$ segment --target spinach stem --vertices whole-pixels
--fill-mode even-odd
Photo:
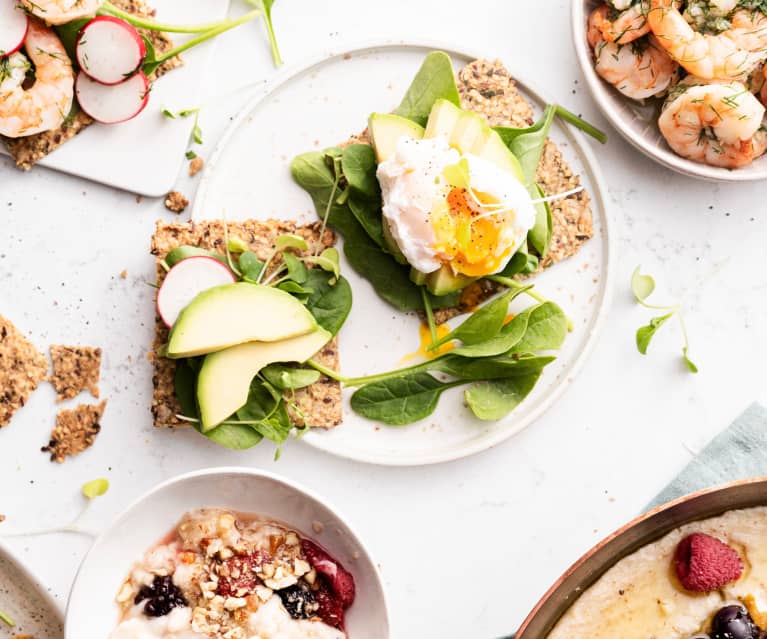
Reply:
[[[161,64],[166,61],[203,42],[219,35],[251,20],[261,15],[261,10],[254,10],[236,19],[221,21],[209,30],[201,33],[196,37],[183,44],[173,48],[155,60],[155,64]]]
[[[331,369],[325,367],[314,360],[309,360],[305,363],[330,378],[342,383],[346,386],[362,386],[370,383],[384,381],[388,379],[419,372],[425,372],[431,370],[436,362],[446,357],[446,353],[431,360],[414,365],[382,373],[352,378],[348,378],[341,375]]]
[[[431,346],[433,348],[438,339],[437,329],[434,317],[432,305],[426,290],[423,286],[420,289],[425,313],[431,337]]]
[[[556,105],[556,112],[558,116],[573,126],[594,138],[602,144],[606,144],[607,140],[607,135],[603,132],[583,119],[560,105]]]
[[[545,303],[550,301],[537,293],[530,287],[522,284],[511,278],[503,276],[492,275],[485,278],[487,279],[510,288],[519,289],[524,289],[523,292],[540,303]],[[574,331],[574,324],[570,317],[566,315],[568,333]]]
[[[100,14],[109,14],[118,17],[135,26],[153,31],[157,31],[175,33],[202,33],[209,32],[219,27],[223,24],[227,24],[231,22],[229,19],[194,25],[176,25],[158,22],[153,20],[141,17],[122,10],[117,7],[108,0],[106,0],[101,7]],[[260,9],[248,13],[247,15],[253,17],[262,13]]]

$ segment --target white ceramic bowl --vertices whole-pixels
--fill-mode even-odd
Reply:
[[[340,515],[313,493],[273,474],[247,468],[213,468],[194,472],[174,478],[153,489],[128,508],[96,541],[84,559],[73,585],[66,614],[65,639],[105,639],[118,622],[118,608],[114,601],[117,591],[135,561],[170,530],[187,511],[203,507],[217,507],[262,514],[289,525],[321,544],[354,575],[358,596],[346,615],[348,632],[351,637],[370,639],[389,639],[389,624],[386,597],[376,564],[362,543]],[[319,521],[325,528],[321,534],[313,533],[312,524]]]
[[[657,126],[657,109],[653,106],[644,106],[627,98],[599,77],[594,69],[593,55],[586,38],[586,26],[589,12],[603,2],[599,0],[572,0],[571,18],[576,54],[590,92],[603,114],[626,140],[643,153],[657,162],[681,174],[706,180],[722,182],[743,182],[767,179],[767,156],[761,157],[748,166],[733,170],[700,164],[680,157],[668,147]]]

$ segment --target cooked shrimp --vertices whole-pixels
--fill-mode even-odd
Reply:
[[[732,15],[730,28],[718,34],[707,34],[696,32],[670,0],[650,0],[651,6],[647,19],[652,31],[674,59],[692,75],[705,79],[743,80],[754,67],[767,58],[767,17],[759,11],[738,10]]]
[[[50,25],[59,25],[86,17],[94,16],[102,4],[104,0],[19,0],[21,5],[30,13]]]
[[[760,93],[760,97],[763,105],[767,106],[767,65],[765,65],[763,69],[763,73],[764,81]]]
[[[741,82],[727,82],[707,83],[689,75],[677,86],[668,99],[659,120],[659,128],[671,148],[680,155],[694,161],[726,168],[736,168],[749,164],[767,150],[767,131],[762,127],[765,108],[752,93]]]
[[[649,38],[635,41],[628,45],[620,45],[610,42],[600,42],[595,49],[595,69],[600,76],[627,97],[637,100],[641,100],[664,93],[678,76],[678,66],[653,36]]]
[[[619,13],[614,17],[616,10],[607,4],[599,6],[590,14],[588,22],[588,38],[591,46],[595,47],[598,40],[620,44],[626,44],[638,39],[648,33],[650,29],[646,19],[645,12],[647,8],[647,0],[640,0]]]
[[[71,62],[61,42],[55,33],[36,19],[30,19],[29,28],[24,46],[27,54],[15,53],[0,64],[0,135],[15,138],[59,128],[72,108],[74,89],[74,75]],[[34,85],[25,89],[27,72],[31,67],[26,55],[34,65]]]
[[[683,15],[688,23],[692,24],[697,31],[712,31],[719,32],[729,29],[731,25],[727,16],[734,11],[740,0],[689,0],[684,10]]]

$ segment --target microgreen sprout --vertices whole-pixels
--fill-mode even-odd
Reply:
[[[0,622],[2,622],[11,628],[15,626],[15,622],[5,613],[1,611],[0,612]]]
[[[87,500],[80,512],[69,524],[63,526],[27,531],[5,535],[6,538],[40,536],[58,533],[72,533],[95,537],[94,533],[82,528],[78,524],[87,512],[90,506],[95,499],[106,494],[109,488],[109,483],[107,479],[103,478],[99,478],[94,480],[87,482],[81,487],[81,493]]]
[[[641,273],[639,265],[633,272],[631,282],[631,289],[636,301],[646,308],[655,310],[666,311],[663,315],[652,318],[648,324],[640,327],[636,333],[636,344],[639,352],[645,356],[650,343],[660,327],[675,315],[679,321],[684,341],[682,352],[683,361],[688,371],[695,374],[699,370],[689,357],[689,342],[687,330],[680,304],[665,306],[650,304],[646,299],[655,291],[655,282],[652,276]]]

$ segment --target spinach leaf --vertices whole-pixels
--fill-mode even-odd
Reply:
[[[242,252],[238,260],[238,267],[242,275],[243,280],[253,283],[257,283],[263,271],[265,265],[257,256],[253,251],[247,250]]]
[[[473,345],[463,345],[451,351],[453,355],[465,357],[486,357],[499,355],[511,351],[523,337],[526,331],[532,308],[525,310],[518,314],[509,322],[505,324],[497,336]]]
[[[525,376],[539,372],[547,365],[557,358],[551,356],[529,356],[521,358],[501,357],[493,357],[472,359],[468,358],[454,357],[445,358],[434,365],[434,369],[465,381],[474,381]]]
[[[290,253],[283,253],[282,256],[288,271],[287,277],[291,280],[299,284],[303,284],[308,279],[308,270],[304,264],[294,255]]]
[[[432,344],[432,349],[452,340],[459,340],[466,345],[478,344],[496,336],[503,326],[507,315],[509,303],[521,291],[517,290],[509,290],[470,315],[465,321],[449,333]]]
[[[348,203],[349,208],[357,220],[364,229],[368,236],[382,249],[386,250],[383,232],[383,220],[380,201],[376,204],[369,202],[361,202],[352,196]]]
[[[251,383],[247,403],[236,412],[236,417],[242,421],[260,421],[269,418],[277,410],[281,395],[257,377]]]
[[[92,18],[77,19],[61,25],[53,26],[54,30],[58,36],[68,55],[71,60],[76,61],[76,47],[79,34],[83,26],[89,22]]]
[[[454,72],[450,58],[446,53],[439,51],[433,51],[428,54],[406,93],[401,103],[395,111],[395,114],[417,122],[420,126],[425,126],[432,107],[438,99],[445,99],[460,107],[460,98],[456,84]]]
[[[266,380],[276,388],[283,390],[294,390],[306,387],[318,381],[320,377],[320,373],[313,369],[309,369],[289,367],[282,364],[273,364],[264,368],[260,373]]]
[[[542,115],[532,126],[524,128],[504,127],[493,127],[500,136],[506,145],[519,161],[528,186],[534,185],[536,173],[542,156],[547,138],[556,113],[556,105],[547,105]]]
[[[513,410],[532,391],[540,376],[540,372],[523,376],[480,382],[473,385],[465,391],[464,395],[468,405],[476,417],[482,420],[499,420]]]
[[[380,205],[380,189],[376,174],[377,165],[373,148],[367,144],[353,144],[343,149],[341,163],[343,174],[347,181],[353,195],[357,195],[363,198],[377,201]]]
[[[305,303],[307,308],[320,326],[334,335],[340,330],[347,318],[352,306],[352,290],[347,280],[341,276],[337,278],[331,273],[318,269],[310,269],[304,287],[312,290]]]
[[[258,424],[253,425],[253,429],[265,438],[277,443],[278,445],[284,443],[289,437],[292,426],[285,402],[281,400],[274,414]],[[277,458],[279,455],[279,449],[278,447]]]
[[[636,333],[636,344],[638,349],[641,354],[646,354],[650,343],[659,328],[669,319],[674,315],[674,311],[673,311],[665,315],[651,319],[648,325],[640,327]],[[690,372],[697,372],[697,368],[695,371]]]
[[[518,274],[527,274],[534,273],[538,267],[539,261],[536,256],[529,253],[527,241],[525,241],[520,247],[503,270],[498,275],[505,277],[512,277]]]
[[[196,389],[197,371],[190,363],[194,360],[186,359],[177,360],[174,378],[174,385],[175,395],[184,416],[192,418],[196,418],[199,416],[196,398]]]
[[[277,285],[277,288],[292,294],[303,303],[307,301],[309,296],[313,291],[304,287],[296,282],[291,280],[287,280]]]
[[[426,418],[435,410],[440,396],[446,390],[463,383],[459,381],[446,383],[440,381],[427,373],[418,373],[405,377],[398,377],[379,382],[372,383],[362,387],[352,395],[351,404],[354,411],[367,418],[391,425],[403,425]]]
[[[260,433],[256,432],[250,425],[240,424],[222,424],[202,434],[209,439],[220,445],[233,450],[246,450],[258,444],[262,441],[263,437]],[[199,424],[194,425],[199,431]]]
[[[514,347],[511,352],[513,353],[534,352],[559,349],[567,336],[568,328],[568,322],[566,316],[559,306],[552,302],[547,301],[532,308],[529,316],[525,333],[523,337]]]
[[[528,234],[527,239],[531,247],[542,257],[547,254],[551,241],[553,230],[553,223],[551,209],[549,203],[544,201],[540,201],[535,204],[536,216],[535,224]],[[538,184],[533,184],[530,188],[531,196],[535,199],[546,197],[544,191]]]
[[[168,252],[164,260],[169,269],[179,262],[189,257],[204,256],[211,257],[221,262],[229,267],[225,256],[220,254],[193,246],[183,245],[175,248]]]

